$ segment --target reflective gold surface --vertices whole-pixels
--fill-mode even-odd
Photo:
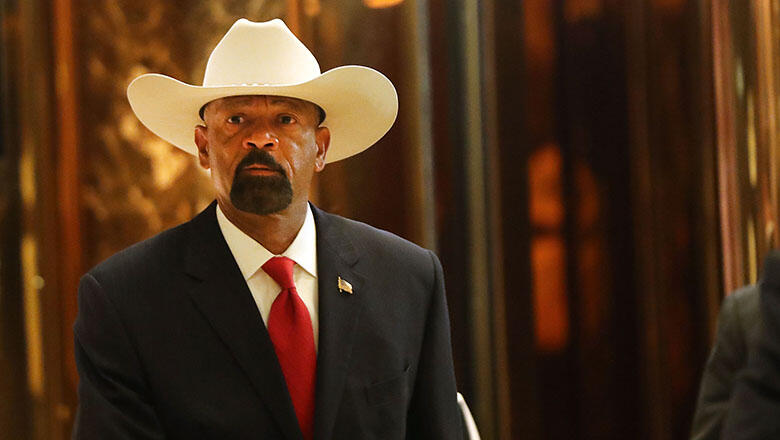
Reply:
[[[780,12],[777,0],[730,1],[713,2],[713,34],[716,104],[718,123],[718,156],[721,227],[724,266],[723,275],[725,292],[758,279],[763,258],[772,249],[780,246],[780,242],[776,225],[780,206],[778,202],[778,154],[780,136],[778,118],[778,101],[780,94],[780,63],[777,54],[780,49]]]
[[[85,219],[84,241],[87,268],[129,245],[189,219],[213,199],[210,183],[193,157],[171,146],[148,131],[133,114],[126,99],[125,90],[131,79],[148,72],[159,72],[192,84],[200,84],[208,55],[229,26],[240,16],[259,21],[284,16],[286,2],[282,0],[164,2],[148,0],[76,0],[78,53],[80,100],[79,117],[83,132],[81,150],[83,169],[81,194]]]

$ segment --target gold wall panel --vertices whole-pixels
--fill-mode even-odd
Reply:
[[[780,61],[777,56],[780,45],[780,2],[776,0],[714,1],[712,9],[718,144],[718,157],[724,287],[727,292],[745,284],[756,282],[759,277],[763,258],[772,249],[780,246],[780,233],[777,226],[780,204],[778,200],[778,159],[780,155],[780,115],[777,96],[780,85]]]
[[[81,130],[81,198],[83,217],[85,267],[90,267],[123,248],[165,229],[188,220],[212,200],[213,193],[210,182],[193,157],[171,146],[148,131],[132,113],[125,95],[126,87],[133,78],[148,72],[159,72],[193,84],[200,84],[209,53],[233,22],[241,16],[257,21],[283,17],[291,2],[282,0],[216,1],[99,0],[75,0],[75,23],[79,100],[78,116]]]

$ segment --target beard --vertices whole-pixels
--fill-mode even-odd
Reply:
[[[283,169],[266,150],[253,149],[237,166],[230,193],[231,203],[239,210],[259,215],[266,215],[276,213],[285,209],[291,204],[293,193],[290,181]],[[277,175],[267,176],[256,176],[240,173],[243,169],[252,165],[262,165],[277,173]]]

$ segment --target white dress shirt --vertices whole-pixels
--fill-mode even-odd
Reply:
[[[260,267],[274,255],[228,220],[218,205],[216,209],[218,224],[230,250],[248,286],[263,320],[266,326],[271,307],[282,288]],[[316,240],[316,228],[311,208],[307,206],[305,221],[292,243],[280,256],[288,257],[296,263],[293,270],[293,277],[297,292],[308,309],[312,324],[315,349],[318,345],[318,298]]]

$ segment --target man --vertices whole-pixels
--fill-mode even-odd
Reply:
[[[307,202],[311,177],[328,163],[363,151],[390,128],[397,113],[397,96],[391,82],[377,71],[361,66],[344,66],[321,74],[316,60],[279,19],[260,24],[239,19],[211,53],[202,87],[191,86],[158,74],[141,75],[128,87],[128,98],[137,117],[156,134],[197,157],[201,166],[210,171],[217,200],[191,221],[127,249],[101,263],[82,278],[79,290],[79,315],[74,326],[80,401],[74,432],[76,439],[400,439],[404,438],[455,439],[461,436],[441,266],[434,254],[389,233],[321,211]]]
[[[761,320],[757,345],[749,357],[747,365],[737,378],[731,406],[726,417],[721,439],[780,439],[780,251],[775,251],[767,255],[760,284],[760,302],[759,307]]]
[[[745,367],[750,354],[755,350],[760,328],[759,289],[757,285],[749,285],[735,291],[724,299],[719,316],[717,334],[702,377],[698,399],[691,432],[691,440],[719,440],[723,423],[731,403],[732,394],[738,373]]]

